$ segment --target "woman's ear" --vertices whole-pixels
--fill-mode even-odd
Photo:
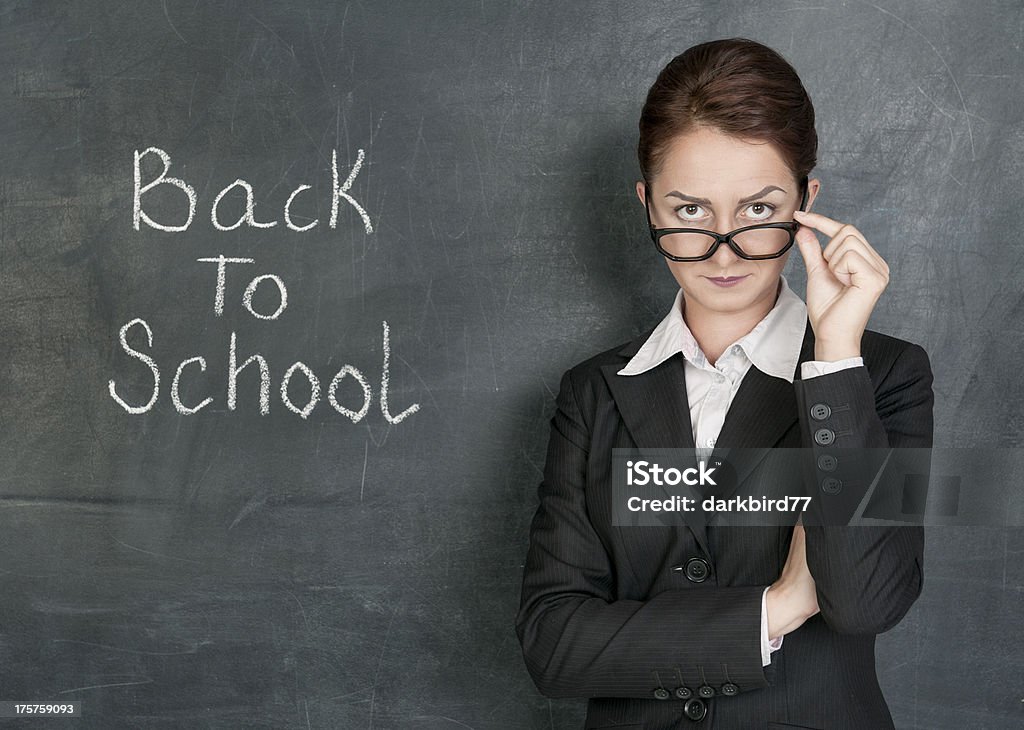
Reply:
[[[819,179],[815,178],[808,181],[808,201],[805,210],[809,212],[816,197],[816,196],[820,190],[821,184]]]
[[[644,181],[639,179],[636,183],[636,192],[642,206],[645,205],[645,197],[646,193]]]

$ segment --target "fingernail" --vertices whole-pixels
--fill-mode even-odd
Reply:
[[[794,216],[802,216],[804,215],[804,211],[802,211],[798,210],[794,212]]]

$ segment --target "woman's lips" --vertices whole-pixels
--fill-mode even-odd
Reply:
[[[747,274],[743,276],[729,277],[705,277],[718,286],[725,287],[730,287],[735,285],[739,282],[746,278]]]

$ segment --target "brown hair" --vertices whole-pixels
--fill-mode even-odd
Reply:
[[[746,38],[730,38],[711,41],[693,46],[671,60],[660,73],[648,92],[639,121],[638,155],[642,176],[647,183],[658,173],[668,148],[674,139],[700,126],[706,126],[736,137],[773,143],[798,182],[816,165],[817,140],[813,105],[794,68],[778,53],[765,45]]]

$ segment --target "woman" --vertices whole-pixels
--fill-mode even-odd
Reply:
[[[611,453],[613,448],[805,447],[813,450],[822,499],[837,494],[848,468],[844,447],[930,447],[932,438],[932,378],[927,355],[921,346],[865,329],[874,306],[889,281],[889,266],[855,227],[809,211],[821,187],[818,179],[808,179],[817,150],[813,107],[794,69],[777,53],[754,41],[736,38],[695,45],[666,65],[650,90],[640,118],[638,198],[647,210],[653,239],[680,288],[667,317],[640,337],[581,362],[562,376],[526,564],[516,627],[528,669],[540,692],[550,697],[588,697],[586,728],[848,728],[858,730],[894,727],[875,675],[874,638],[898,623],[919,595],[923,578],[923,527],[826,527],[724,527],[691,522],[687,527],[614,527],[611,518]],[[807,270],[807,304],[791,291],[782,272],[795,243]],[[823,249],[814,231],[829,238]]]

